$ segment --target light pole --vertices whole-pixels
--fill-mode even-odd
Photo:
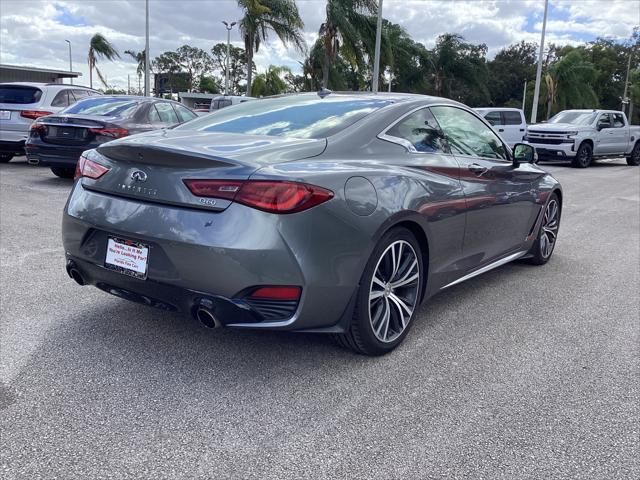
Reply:
[[[225,95],[229,95],[229,73],[230,51],[230,32],[237,22],[231,22],[230,25],[227,21],[222,21],[227,31],[227,47],[226,51],[225,72]]]
[[[378,12],[377,23],[376,38],[374,58],[374,67],[372,83],[372,92],[377,95],[378,92],[378,86],[379,68],[380,58],[381,38],[382,20],[382,16],[383,0],[379,0],[378,5]]]
[[[72,59],[71,42],[70,40],[66,40],[64,41],[68,43],[69,51],[69,71],[71,72],[73,71],[72,64]],[[70,77],[70,83],[73,84],[73,77]]]
[[[149,59],[150,61],[149,52],[149,0],[146,0],[146,20],[145,57],[145,87],[144,96],[150,96],[150,76]]]
[[[536,75],[536,79],[532,109],[531,118],[531,123],[534,124],[537,122],[537,112],[539,97],[542,67],[542,62],[544,47],[544,42],[547,18],[548,6],[548,0],[545,0],[544,16],[543,21],[541,36],[541,41]]]

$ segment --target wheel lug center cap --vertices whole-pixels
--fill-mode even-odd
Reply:
[[[387,297],[392,293],[392,289],[390,285],[388,283],[385,287],[384,294],[385,297]]]

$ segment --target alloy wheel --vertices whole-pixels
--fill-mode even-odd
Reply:
[[[540,252],[543,258],[549,258],[551,255],[555,246],[559,225],[559,206],[557,201],[554,197],[549,203],[546,208],[543,220],[540,241]]]
[[[371,283],[369,295],[369,317],[373,333],[379,341],[386,343],[392,342],[402,334],[409,324],[416,306],[419,295],[420,279],[420,265],[415,250],[408,241],[398,240],[389,245],[382,254],[377,263]]]

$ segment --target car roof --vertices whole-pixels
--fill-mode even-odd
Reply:
[[[77,85],[57,83],[31,82],[1,82],[0,86],[24,86],[40,88],[46,87],[53,88],[61,88],[59,89],[68,88],[83,89],[95,91],[99,91],[82,85]]]
[[[474,108],[474,110],[479,111],[511,111],[522,112],[522,109],[511,107],[477,107],[479,108]]]

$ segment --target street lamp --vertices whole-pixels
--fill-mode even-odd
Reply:
[[[379,70],[380,56],[381,40],[382,20],[382,16],[383,0],[379,0],[378,5],[378,14],[377,21],[376,38],[374,56],[374,66],[372,84],[372,92],[377,95],[378,92],[378,82]]]
[[[225,73],[225,95],[228,95],[229,89],[229,70],[230,48],[230,32],[236,24],[236,22],[229,23],[225,21],[221,21],[225,26],[227,30],[227,48],[226,52]]]
[[[64,41],[68,43],[69,51],[69,71],[71,72],[73,71],[72,64],[72,59],[71,42],[70,40],[66,40]],[[70,81],[72,85],[73,83],[73,77],[70,77]]]
[[[531,124],[537,123],[537,113],[541,79],[542,65],[542,60],[543,56],[545,35],[547,19],[548,5],[548,0],[545,0],[544,14],[541,35],[541,39],[539,55],[536,76],[536,80],[532,107],[531,120]]]

